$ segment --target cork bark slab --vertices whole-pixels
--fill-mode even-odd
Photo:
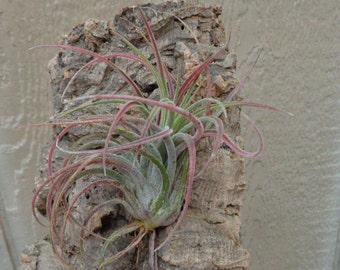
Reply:
[[[242,202],[242,195],[246,185],[244,178],[244,160],[235,155],[227,146],[219,150],[216,158],[196,180],[192,199],[188,215],[171,242],[158,252],[159,269],[197,269],[201,270],[216,269],[247,269],[249,264],[249,253],[241,247],[240,230],[240,209]],[[167,2],[159,5],[146,4],[142,6],[157,40],[161,55],[170,71],[176,76],[178,63],[183,63],[185,76],[189,74],[201,60],[201,53],[192,34],[177,18],[181,18],[189,27],[202,45],[201,49],[206,55],[226,43],[225,31],[219,18],[221,7],[188,6],[181,2]],[[114,51],[128,52],[127,48],[114,36],[114,32],[120,32],[149,57],[151,61],[155,60],[136,27],[143,29],[139,8],[127,7],[113,19],[109,21],[90,19],[76,26],[63,40],[64,44],[83,47],[102,54],[108,54]],[[64,97],[68,100],[78,96],[100,93],[133,94],[123,79],[104,64],[99,63],[81,73]],[[60,112],[69,108],[73,104],[60,102],[60,97],[73,74],[84,64],[90,60],[88,56],[62,50],[48,63],[54,100],[55,111]],[[236,56],[227,50],[211,64],[211,71],[214,96],[223,99],[237,84],[234,74],[236,66]],[[124,70],[143,90],[146,97],[157,99],[157,89],[155,79],[140,64],[116,59],[115,64]],[[124,257],[109,269],[134,269],[137,256],[139,256],[139,269],[148,269],[148,256],[147,249],[140,248]],[[120,209],[103,209],[92,225],[97,231],[118,222],[125,222],[126,218]],[[240,108],[228,109],[225,130],[232,139],[241,145],[240,128]],[[90,194],[90,200],[81,200],[77,206],[79,211],[90,208],[90,201],[99,203],[109,198],[111,190],[97,190],[97,194]],[[211,152],[212,142],[208,140],[202,140],[199,145],[197,166],[198,170],[203,167]],[[101,244],[89,237],[85,251],[95,255]],[[62,143],[67,144],[89,130],[74,130]],[[43,215],[46,211],[45,207],[46,193],[42,193],[36,206]],[[42,159],[41,171],[36,184],[40,185],[46,175],[46,160]],[[33,263],[23,261],[22,269],[42,269],[39,264],[25,268]],[[162,228],[158,230],[158,238],[166,237],[168,229]],[[74,235],[69,235],[69,243],[74,249],[77,242]],[[70,257],[70,262],[77,270],[77,259]],[[61,269],[57,263],[52,263],[48,269]],[[41,248],[37,258],[45,252],[52,252]],[[23,258],[33,256],[28,249]],[[115,219],[115,222],[107,223],[108,218]],[[58,157],[53,165],[58,167]]]

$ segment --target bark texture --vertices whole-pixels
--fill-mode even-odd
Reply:
[[[240,230],[240,207],[242,203],[242,195],[246,185],[244,178],[244,160],[235,154],[226,146],[219,150],[215,159],[205,171],[196,179],[190,208],[184,222],[170,243],[158,252],[159,269],[169,270],[182,269],[199,269],[203,270],[218,269],[247,269],[249,264],[249,253],[241,247]],[[225,31],[219,18],[221,7],[190,6],[180,2],[167,2],[160,5],[145,5],[141,8],[146,15],[157,40],[162,57],[171,72],[176,76],[180,62],[184,67],[184,76],[188,75],[201,60],[201,50],[207,55],[226,43]],[[144,29],[139,10],[133,6],[125,9],[113,19],[107,22],[94,19],[90,19],[74,27],[70,34],[64,37],[63,43],[90,49],[101,54],[107,54],[118,51],[125,52],[129,51],[124,44],[115,37],[114,32],[120,32],[155,62],[153,56],[138,28]],[[99,63],[81,73],[66,94],[65,99],[71,99],[78,96],[100,93],[109,93],[132,94],[124,79],[114,72],[103,63]],[[61,112],[73,104],[60,102],[63,91],[73,74],[83,65],[92,59],[88,56],[66,51],[62,51],[48,63],[56,112]],[[236,66],[236,56],[227,50],[210,65],[213,85],[213,95],[222,99],[236,86],[237,80],[233,77]],[[115,64],[127,73],[144,91],[146,96],[157,100],[157,85],[153,77],[138,63],[122,60],[115,60]],[[47,269],[42,262],[44,257],[52,258],[51,251],[47,242],[38,241],[34,247],[28,248],[23,252],[23,264],[20,269]],[[93,224],[93,230],[105,232],[112,226],[125,222],[127,218],[120,208],[102,210]],[[139,257],[138,269],[148,269],[148,253],[146,247],[127,254],[109,269],[135,269],[136,258]],[[240,129],[240,108],[228,109],[225,129],[231,139],[241,144]],[[91,202],[105,201],[113,191],[104,190],[91,193],[88,200],[81,200],[77,206],[80,211],[91,207]],[[210,155],[212,145],[210,140],[201,140],[199,147],[197,169],[202,168]],[[101,244],[88,237],[86,250],[91,254]],[[46,194],[42,193],[36,206],[43,215],[46,211],[45,206]],[[41,175],[37,180],[38,187],[46,175],[46,160],[42,160]],[[69,141],[91,130],[76,130],[67,136]],[[202,45],[199,49],[192,34],[177,18],[182,19],[189,27]],[[49,264],[49,269],[64,269],[54,260]],[[158,229],[158,238],[164,238],[167,232],[167,228]],[[77,241],[70,236],[69,245],[75,247]],[[70,257],[70,263],[77,265],[77,259]],[[58,166],[57,159],[54,166]],[[202,75],[203,85],[205,79]]]

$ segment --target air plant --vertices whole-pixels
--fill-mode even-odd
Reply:
[[[32,204],[34,217],[40,222],[36,214],[35,206],[38,196],[44,189],[49,188],[46,203],[47,217],[51,224],[51,237],[54,250],[61,260],[67,263],[66,241],[70,232],[78,236],[80,251],[73,251],[78,254],[85,266],[88,264],[84,247],[86,237],[92,236],[101,241],[101,249],[94,262],[100,270],[137,247],[145,236],[149,235],[149,262],[151,269],[157,269],[157,252],[169,241],[181,224],[188,208],[195,178],[201,173],[196,171],[196,144],[203,138],[212,137],[214,141],[211,155],[207,159],[206,166],[212,161],[219,148],[225,143],[236,154],[247,157],[255,157],[262,151],[263,143],[261,133],[254,124],[250,122],[259,137],[260,145],[257,151],[250,153],[242,149],[224,133],[225,125],[221,117],[226,115],[226,108],[233,106],[250,106],[277,110],[270,106],[234,100],[249,73],[230,94],[225,102],[212,97],[209,68],[210,63],[221,53],[227,49],[227,45],[207,57],[182,82],[180,73],[177,79],[170,72],[163,62],[153,33],[143,12],[140,12],[147,34],[144,38],[150,46],[156,61],[156,66],[134,45],[122,35],[116,33],[117,37],[131,49],[133,53],[124,53],[118,52],[106,55],[101,55],[87,49],[64,45],[54,45],[38,46],[74,51],[94,58],[77,71],[71,79],[69,86],[82,71],[99,62],[103,62],[120,74],[134,91],[134,95],[104,94],[77,97],[72,101],[82,104],[58,114],[50,124],[63,128],[51,146],[48,161],[48,169],[49,175],[35,193]],[[160,100],[146,99],[137,84],[111,60],[118,58],[135,61],[141,64],[155,77],[160,93]],[[130,221],[113,229],[110,234],[104,236],[91,227],[91,222],[102,209],[118,205],[125,210]],[[91,191],[99,187],[112,192],[111,198],[92,206],[85,212],[81,212],[76,205]],[[91,129],[95,132],[82,135],[71,145],[62,145],[63,138],[73,130],[78,128]],[[110,104],[118,109],[116,114],[104,113],[84,117],[84,111]],[[173,224],[170,234],[157,245],[156,229]],[[64,153],[65,157],[61,167],[54,170],[52,166],[56,150]],[[121,238],[127,238],[134,233],[134,238],[119,251],[112,248]],[[207,97],[197,98],[197,94],[203,87]],[[206,85],[199,84],[200,76],[206,76]],[[80,184],[79,192],[73,188]]]

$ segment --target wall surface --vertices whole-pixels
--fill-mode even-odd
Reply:
[[[321,1],[312,0],[266,1],[211,1],[203,2],[223,4],[223,17],[227,30],[231,28],[231,47],[238,55],[239,78],[247,71],[261,50],[261,56],[243,92],[246,100],[274,105],[294,113],[294,117],[280,113],[251,109],[245,111],[263,131],[266,147],[261,157],[248,161],[247,172],[248,187],[242,212],[244,245],[251,253],[251,270],[263,270],[340,269],[340,247],[340,91],[339,67],[340,59],[340,32],[339,5],[337,0]],[[50,133],[47,128],[21,128],[17,126],[46,121],[51,113],[51,106],[48,76],[46,66],[49,59],[53,57],[55,51],[42,49],[30,51],[26,50],[34,45],[57,43],[64,33],[69,32],[73,25],[89,18],[109,19],[125,5],[146,2],[133,0],[117,1],[108,0],[100,1],[81,0],[81,4],[71,0],[55,1],[35,0],[31,1],[1,0],[0,5],[0,93],[1,97],[0,110],[0,253],[1,269],[15,269],[20,252],[26,244],[31,243],[45,232],[31,217],[30,204],[34,179],[38,169],[39,154],[43,145],[48,141]],[[245,145],[250,149],[255,149],[257,141],[244,122]],[[188,5],[195,4],[199,1],[187,0]]]
[[[250,250],[252,261],[251,270],[270,269],[340,269],[339,255],[340,188],[340,55],[340,35],[339,1],[235,1],[233,16],[233,45],[239,57],[240,74],[246,71],[259,48],[263,47],[263,51],[244,93],[248,100],[274,105],[292,112],[296,116],[292,117],[261,110],[247,110],[248,114],[254,119],[264,133],[266,147],[262,156],[255,160],[250,160],[246,168],[249,184],[243,210],[243,227],[244,245]],[[245,141],[251,147],[251,136],[248,131]]]

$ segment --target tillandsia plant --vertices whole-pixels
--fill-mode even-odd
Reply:
[[[52,243],[55,253],[64,263],[69,264],[68,256],[79,256],[78,263],[87,268],[93,266],[104,269],[138,246],[145,237],[149,236],[149,263],[151,269],[157,269],[157,253],[172,237],[181,224],[189,206],[194,180],[200,173],[196,168],[197,143],[203,138],[212,138],[214,142],[212,151],[206,162],[206,167],[212,161],[219,148],[226,145],[238,155],[246,157],[255,157],[261,153],[263,145],[261,133],[255,125],[249,120],[259,137],[260,145],[257,151],[250,153],[242,149],[225,134],[225,124],[222,120],[227,113],[227,108],[234,106],[249,106],[277,110],[270,106],[234,100],[249,72],[223,102],[212,95],[209,67],[216,57],[228,48],[228,44],[207,57],[201,50],[202,60],[190,74],[181,75],[180,68],[177,77],[173,75],[162,60],[153,32],[142,10],[141,17],[145,26],[146,34],[140,28],[138,31],[151,48],[156,64],[152,63],[146,55],[119,32],[114,34],[131,49],[131,53],[114,52],[105,56],[83,48],[65,45],[54,45],[38,46],[73,51],[93,58],[76,72],[65,89],[63,96],[79,74],[99,62],[104,63],[121,75],[133,91],[135,95],[111,94],[99,94],[77,97],[71,101],[78,105],[60,113],[48,124],[62,128],[50,148],[48,160],[48,171],[49,175],[35,193],[32,204],[34,217],[40,222],[37,216],[35,206],[37,198],[42,191],[47,189],[46,215],[50,222]],[[127,73],[114,63],[113,59],[122,59],[137,62],[150,72],[156,81],[159,92],[159,99],[145,98],[142,90]],[[94,225],[94,220],[99,218],[103,210],[108,208],[117,212],[125,212],[127,223],[115,224],[106,234],[100,233]],[[84,209],[79,207],[79,202],[88,196],[89,191],[94,191],[101,186],[109,195],[106,201],[91,205]],[[98,253],[86,254],[85,247],[89,238],[100,243],[101,248]],[[62,144],[63,140],[71,131],[80,129],[87,131],[80,134],[73,144]],[[165,239],[157,239],[156,229],[174,224]],[[62,152],[65,156],[60,168],[53,168],[56,151]],[[69,242],[71,235],[76,236],[78,243],[73,245],[80,248],[72,248]],[[106,106],[111,106],[116,109],[116,113],[106,112]],[[197,97],[202,90],[206,93],[204,97]],[[90,116],[84,112],[92,111]]]

